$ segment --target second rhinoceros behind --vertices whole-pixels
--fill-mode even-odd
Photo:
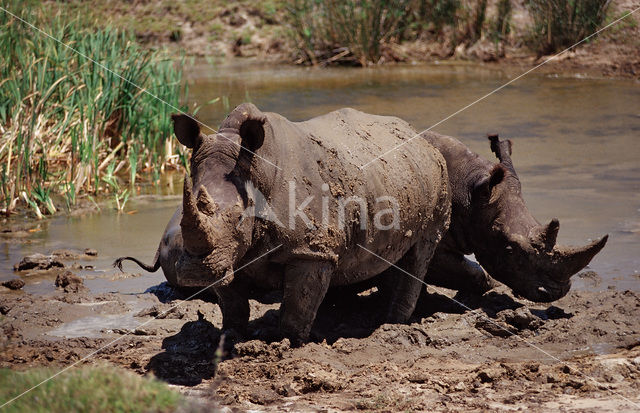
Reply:
[[[586,266],[607,242],[607,236],[579,248],[556,245],[559,226],[558,220],[554,219],[547,225],[540,224],[529,211],[522,196],[520,182],[511,158],[512,144],[510,140],[502,141],[495,135],[490,135],[491,147],[499,162],[495,164],[472,152],[457,139],[431,132],[423,132],[421,136],[440,151],[446,159],[452,197],[452,212],[450,228],[437,249],[428,271],[427,282],[455,289],[474,289],[481,292],[491,287],[491,280],[487,274],[509,286],[515,293],[533,301],[543,302],[554,301],[564,296],[570,289],[572,276]],[[473,253],[483,268],[463,256]]]
[[[201,133],[197,121],[185,115],[174,116],[174,130],[180,142],[193,150],[190,177],[185,177],[183,202],[166,228],[153,267],[135,261],[149,271],[161,268],[172,285],[205,287],[213,284],[222,310],[224,328],[245,329],[249,316],[247,292],[254,288],[281,289],[283,294],[279,325],[283,333],[295,339],[307,338],[317,310],[329,287],[356,283],[385,272],[394,279],[386,321],[406,322],[414,310],[430,260],[449,223],[451,204],[446,166],[442,155],[423,139],[398,148],[391,160],[378,162],[366,168],[359,168],[387,148],[397,146],[416,135],[415,130],[399,118],[370,115],[351,109],[343,109],[303,122],[292,122],[277,114],[261,112],[252,104],[242,104],[232,111],[215,134],[207,136]],[[396,264],[414,277],[407,276],[391,265]]]

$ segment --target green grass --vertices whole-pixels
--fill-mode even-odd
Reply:
[[[156,380],[141,377],[129,372],[105,365],[97,367],[80,367],[72,369],[46,382],[3,408],[3,412],[62,412],[170,412],[184,404],[184,400],[180,394],[170,389],[165,383]],[[51,369],[34,369],[23,372],[0,369],[0,405],[58,372]]]
[[[172,142],[171,114],[182,108],[180,101],[185,92],[181,84],[182,74],[175,61],[159,52],[144,49],[137,44],[131,33],[111,28],[97,29],[88,27],[80,20],[69,20],[68,16],[52,15],[38,2],[14,0],[0,0],[3,7],[77,50],[80,54],[43,35],[6,13],[0,12],[0,105],[0,209],[8,214],[21,203],[29,207],[39,216],[57,211],[52,198],[71,209],[82,196],[111,193],[116,200],[123,198],[124,190],[114,181],[124,174],[132,185],[140,172],[156,173],[167,166],[177,166],[185,157]]]
[[[611,0],[528,0],[527,6],[534,22],[530,32],[528,41],[531,48],[537,51],[539,55],[549,54],[574,44],[595,32],[605,20]]]
[[[477,41],[489,30],[495,30],[488,25],[486,15],[488,0],[348,0],[344,1],[330,0],[289,0],[287,20],[301,57],[300,61],[316,65],[323,65],[331,63],[355,64],[365,66],[377,63],[383,57],[385,47],[407,40],[411,41],[421,38],[427,38],[434,42],[445,41],[445,27],[450,28],[446,31],[453,46],[463,43],[470,45]],[[509,3],[502,2],[498,23],[500,31],[506,33],[510,17]]]
[[[370,1],[360,0],[291,0],[288,6],[288,21],[301,52],[311,64],[315,65],[323,61],[328,62],[335,60],[336,56],[345,55],[340,61],[354,63],[363,66],[376,62],[380,59],[382,45],[405,30],[411,0],[374,0]]]

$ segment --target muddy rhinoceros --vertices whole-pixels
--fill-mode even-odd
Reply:
[[[195,120],[185,115],[173,115],[174,130],[179,142],[193,150],[190,164],[191,176],[185,177],[183,201],[166,228],[153,265],[147,265],[130,257],[119,258],[114,265],[121,266],[124,259],[132,259],[150,272],[161,268],[172,285],[205,287],[213,284],[223,313],[223,329],[243,330],[248,323],[249,311],[247,292],[256,287],[283,290],[280,317],[280,332],[297,340],[306,340],[318,308],[329,286],[347,285],[371,278],[386,271],[386,276],[394,278],[386,319],[390,322],[405,322],[414,310],[430,260],[449,223],[451,203],[446,166],[442,155],[425,140],[400,147],[391,161],[380,161],[366,168],[359,168],[386,148],[398,145],[417,134],[409,124],[397,118],[371,115],[351,109],[343,109],[303,122],[292,122],[275,113],[263,113],[251,104],[242,104],[232,111],[215,134],[204,136]],[[410,277],[391,267],[392,262],[417,277]]]
[[[510,287],[515,293],[533,301],[544,302],[554,301],[564,296],[571,289],[570,277],[585,267],[604,246],[607,240],[606,236],[580,249],[555,245],[560,223],[554,218],[548,225],[542,225],[531,215],[522,197],[520,181],[511,160],[512,144],[510,140],[502,141],[495,135],[489,135],[491,149],[500,161],[496,165],[474,153],[457,139],[431,132],[423,132],[421,136],[440,151],[446,160],[452,196],[452,212],[449,230],[437,248],[428,271],[426,282],[455,289],[475,289],[482,292],[492,286],[492,280],[487,274]],[[463,256],[473,253],[482,267]]]

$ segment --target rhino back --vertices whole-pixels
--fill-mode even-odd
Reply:
[[[415,242],[438,242],[448,226],[450,206],[445,162],[440,153],[423,139],[416,139],[363,168],[366,163],[415,136],[416,132],[406,121],[393,117],[371,115],[351,109],[343,109],[303,122],[291,122],[277,114],[267,113],[274,140],[279,143],[272,147],[271,157],[279,159],[282,168],[271,189],[271,202],[275,211],[289,211],[290,184],[295,187],[296,207],[310,196],[314,197],[305,210],[306,214],[313,222],[315,229],[310,229],[300,220],[295,221],[295,229],[290,228],[287,214],[280,221],[286,225],[269,228],[270,233],[277,232],[278,238],[285,241],[286,260],[292,256],[329,260],[335,263],[338,271],[331,284],[345,284],[368,278],[386,269],[390,265],[357,246],[359,244],[390,261],[397,262]],[[397,227],[389,230],[376,228],[374,220],[376,213],[394,206],[380,197],[389,197],[397,202]],[[352,197],[362,199],[366,204],[366,216],[361,216],[362,208],[356,201],[344,202]],[[380,220],[383,225],[393,224],[391,211]],[[329,208],[323,210],[323,197],[327,200]],[[343,220],[339,215],[344,210]]]

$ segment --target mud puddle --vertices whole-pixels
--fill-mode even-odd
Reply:
[[[376,321],[385,301],[375,292],[362,295],[333,291],[322,306],[312,332],[312,341],[296,349],[276,336],[279,304],[270,296],[250,303],[252,316],[247,337],[221,339],[221,312],[210,296],[183,302],[184,296],[162,284],[141,295],[78,293],[66,293],[59,289],[46,295],[0,291],[1,327],[6,338],[1,344],[0,366],[21,369],[36,366],[62,366],[71,364],[115,339],[120,339],[86,361],[105,360],[140,374],[152,374],[173,385],[191,397],[203,398],[233,409],[265,411],[354,410],[392,411],[405,410],[453,411],[525,409],[535,411],[562,409],[582,411],[632,411],[640,390],[640,293],[612,290],[596,292],[574,291],[556,303],[543,305],[517,299],[501,286],[479,297],[429,287],[422,296],[414,317],[407,325],[381,325]],[[449,298],[453,297],[473,310],[464,311]]]

